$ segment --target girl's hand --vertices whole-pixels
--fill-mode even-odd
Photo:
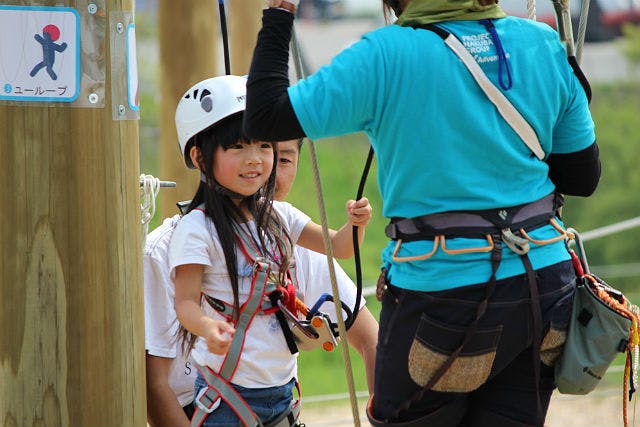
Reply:
[[[347,201],[346,205],[346,209],[348,216],[348,221],[352,226],[365,227],[369,222],[371,218],[372,214],[372,208],[367,198],[363,197],[357,201],[351,200]]]
[[[211,320],[207,333],[203,337],[206,341],[208,349],[212,354],[223,355],[227,353],[230,347],[235,331],[234,327],[225,321],[217,320]]]

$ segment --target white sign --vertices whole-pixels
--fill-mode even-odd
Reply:
[[[72,102],[78,97],[80,88],[80,21],[78,12],[73,8],[57,7],[0,6],[0,100],[51,102]]]

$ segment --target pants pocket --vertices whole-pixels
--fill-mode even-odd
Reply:
[[[543,338],[540,349],[540,358],[542,363],[550,367],[555,366],[556,362],[562,353],[567,337],[568,326],[571,314],[573,297],[574,293],[573,284],[570,284],[569,292],[567,292],[556,301],[551,306],[545,316],[549,319],[549,327],[548,331]]]
[[[567,329],[559,329],[552,326],[543,339],[540,350],[540,359],[542,363],[548,366],[553,367],[561,354],[567,337]]]
[[[449,368],[435,384],[431,390],[441,392],[456,392],[465,393],[475,390],[485,382],[491,373],[502,329],[501,325],[490,328],[479,328],[469,340],[459,355]],[[422,314],[415,337],[411,345],[408,361],[408,368],[409,374],[414,382],[423,387],[429,382],[435,371],[439,369],[463,341],[466,331],[466,327],[447,325],[434,320]]]

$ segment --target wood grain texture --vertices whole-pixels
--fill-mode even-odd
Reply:
[[[107,68],[106,107],[97,109],[42,105],[0,106],[0,204],[0,298],[3,302],[0,312],[0,426],[145,426],[146,420],[139,188],[138,122],[129,120],[113,121],[110,105],[110,72]],[[132,1],[107,1],[107,11],[132,11]]]
[[[217,55],[220,41],[218,35],[220,31],[217,2],[196,0],[158,0],[158,9],[160,52],[160,80],[161,90],[160,115],[159,174],[161,179],[175,181],[178,186],[174,189],[166,189],[161,193],[159,214],[163,218],[177,214],[176,202],[193,198],[199,182],[199,174],[195,171],[187,169],[181,156],[174,121],[176,107],[183,94],[194,84],[217,74]]]

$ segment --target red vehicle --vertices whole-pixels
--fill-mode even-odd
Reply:
[[[640,0],[591,0],[589,7],[589,12],[585,37],[585,41],[593,42],[610,40],[621,35],[621,28],[624,23],[640,23]],[[554,28],[556,27],[556,18],[551,0],[536,1],[536,15],[537,21],[546,23]],[[526,0],[500,0],[499,5],[510,15],[526,17]],[[574,36],[576,36],[580,14],[581,0],[570,2]]]

